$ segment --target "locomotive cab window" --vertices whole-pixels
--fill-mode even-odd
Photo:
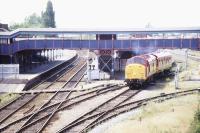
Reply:
[[[136,57],[135,59],[134,57],[133,63],[143,64],[144,66],[145,62],[144,59]]]
[[[141,64],[145,65],[145,60],[142,58],[137,57],[133,57],[133,58],[127,60],[127,65],[130,64]]]

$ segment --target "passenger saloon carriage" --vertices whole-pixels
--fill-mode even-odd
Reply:
[[[149,54],[141,55],[133,57],[127,60],[127,63],[125,69],[125,81],[129,87],[137,86],[141,86],[144,82],[148,81],[156,74],[166,71],[170,69],[172,65],[172,57],[170,53],[166,52],[155,52]]]

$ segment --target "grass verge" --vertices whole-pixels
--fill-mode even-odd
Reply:
[[[193,122],[191,124],[190,131],[189,129],[188,133],[200,133],[200,103],[199,103],[197,111],[195,113]]]
[[[4,106],[6,104],[10,101],[14,99],[20,95],[18,94],[10,93],[7,93],[0,95],[0,107]]]

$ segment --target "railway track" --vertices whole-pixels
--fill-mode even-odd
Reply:
[[[127,88],[122,92],[117,95],[116,95],[113,97],[112,97],[103,103],[92,110],[89,111],[78,118],[72,122],[70,123],[60,130],[57,132],[78,132],[85,129],[85,127],[89,126],[92,123],[96,120],[97,114],[103,114],[108,110],[120,105],[125,102],[132,98],[133,97],[141,91],[142,90],[136,90],[134,91]],[[92,116],[94,117],[91,117]]]
[[[76,68],[77,67],[79,67],[76,65],[79,65],[79,62],[83,62],[84,60],[83,58],[79,57],[77,57],[77,59],[65,67],[55,73],[51,75],[46,79],[39,84],[33,88],[32,89],[36,90],[51,89],[51,88],[55,89],[59,89],[59,86],[65,85],[63,84],[69,80],[71,76],[69,76],[69,72],[70,73],[72,74],[73,73],[69,71],[73,71],[74,72]],[[65,79],[61,82],[60,83],[60,79]]]
[[[93,128],[108,120],[121,114],[139,108],[148,104],[148,102],[159,102],[157,103],[163,102],[170,99],[179,97],[196,93],[200,93],[200,89],[193,89],[191,90],[190,90],[178,92],[166,94],[163,94],[158,96],[147,98],[132,102],[128,102],[124,104],[124,103],[111,109],[108,109],[106,112],[102,113],[95,114],[90,116],[91,118],[96,117],[96,119],[80,130],[75,132],[80,133],[82,133],[87,132]],[[65,131],[66,127],[59,131],[57,132],[61,133],[68,132],[71,130],[66,130]],[[75,124],[68,128],[74,129],[72,128],[78,126]],[[82,120],[82,124],[84,121],[86,120]],[[80,121],[79,125],[81,123]]]
[[[6,119],[10,117],[10,115],[11,115],[16,112],[20,109],[26,105],[32,100],[36,97],[38,96],[38,94],[30,95],[27,94],[23,95],[21,97],[17,98],[17,100],[12,101],[12,104],[11,102],[9,107],[9,105],[3,106],[0,110],[0,124],[2,124]]]
[[[10,121],[8,120],[6,124],[8,123],[15,119],[18,119],[16,114],[15,116],[16,112],[23,114],[21,112],[24,114],[36,111],[38,109],[40,109],[46,106],[51,103],[50,101],[57,101],[58,99],[53,99],[58,95],[62,93],[59,93],[60,88],[53,96],[52,94],[48,94],[42,93],[34,94],[32,95],[24,94],[20,97],[12,101],[12,102],[1,108],[0,113],[1,118],[0,125],[3,126],[5,125],[4,121],[5,122],[7,119],[12,118],[10,117],[14,115],[14,119],[13,119]],[[59,78],[65,76],[64,74],[71,74],[72,76],[65,78],[66,82],[64,82],[62,87],[61,88],[62,89],[68,84],[66,83],[71,83],[70,78],[71,78],[75,77],[76,73],[75,72],[76,66],[81,66],[76,64],[74,68],[68,69],[70,70],[74,69],[73,72],[70,72],[68,71],[63,74],[59,75]],[[27,110],[22,109],[29,104],[34,99],[38,98],[41,95],[43,95],[43,101],[40,105],[39,104],[37,109],[35,105],[30,107],[30,106],[25,108],[30,108]],[[58,77],[58,72],[53,75],[57,77]],[[50,97],[50,99],[44,99],[44,97]],[[48,80],[53,77],[51,75],[50,77],[46,79]],[[59,98],[60,99],[64,98],[60,96]],[[18,117],[21,117],[21,115],[18,115]],[[51,83],[54,84],[55,82]],[[49,87],[50,85],[46,86]],[[63,71],[63,70],[64,69],[60,70]],[[36,103],[34,102],[33,102],[31,103]],[[83,58],[82,61],[83,63]],[[80,65],[80,60],[79,63]],[[75,74],[73,74],[74,72]],[[79,82],[78,80],[77,82]],[[3,122],[4,124],[2,124]],[[66,71],[66,68],[65,69]],[[82,72],[83,74],[83,71]],[[79,75],[80,77],[80,74]],[[57,79],[56,80],[57,82]],[[10,111],[7,111],[8,110]]]
[[[63,103],[62,107],[60,107],[57,111],[57,112],[60,111],[70,108],[86,100],[93,98],[93,97],[107,93],[111,91],[119,90],[121,87],[121,86],[119,87],[115,85],[113,85],[105,88],[93,90],[91,90],[88,92],[75,96],[72,98],[64,100]],[[38,117],[33,120],[29,121],[26,126],[22,127],[18,132],[27,131],[36,132],[38,131],[34,131],[34,129],[32,125],[39,124],[40,126],[39,122],[42,120],[47,119],[47,117],[49,117],[52,112],[53,108],[57,107],[59,103],[59,102],[52,105],[50,105],[44,108],[43,108],[37,112],[35,114],[39,115],[42,117]],[[13,121],[15,122],[10,123],[7,125],[1,128],[0,131],[6,131],[4,132],[11,131],[15,131],[16,127],[15,124],[19,125],[19,123],[23,123],[29,119],[30,119],[30,116],[34,114],[29,114],[29,115],[23,117],[23,118]],[[116,88],[111,88],[114,87]]]
[[[14,113],[18,110],[23,107],[27,104],[32,100],[38,96],[39,95],[32,94],[34,95],[23,94],[22,95],[13,100],[7,104],[1,107],[0,110],[0,116],[1,120],[6,119],[1,117],[9,116],[7,115],[9,114],[10,116],[12,111]],[[54,74],[44,80],[37,86],[33,88],[32,89],[32,90],[35,89],[46,81],[52,78],[52,77],[56,78],[54,77],[58,78],[58,73],[63,72],[65,70],[75,62],[72,62],[72,63],[68,65],[64,68],[59,71],[58,71]],[[9,110],[5,112],[5,109],[6,111],[8,107],[9,109]],[[18,104],[16,108],[15,105],[15,104]],[[20,103],[17,103],[18,102]]]
[[[74,88],[82,78],[84,74],[86,69],[85,68],[86,64],[80,63],[81,68],[77,71],[73,70],[75,71],[71,71],[67,74],[72,75],[70,79],[66,81],[61,88],[61,89],[60,89],[52,96],[48,102],[43,105],[40,109],[45,107],[49,105],[52,105],[59,101],[61,101],[58,105],[53,108],[49,109],[51,110],[46,110],[45,114],[47,112],[52,112],[51,116],[49,116],[46,120],[40,121],[39,125],[43,125],[42,126],[41,128],[38,128],[38,125],[37,128],[38,129],[40,130],[38,132],[44,128],[56,112],[56,111],[63,103],[65,99],[69,98],[69,96],[73,93],[72,91],[68,92],[65,92],[59,93],[60,91],[61,90],[65,88],[66,88],[67,85],[70,84],[70,87]],[[21,132],[22,131],[20,130],[25,128],[22,128],[27,125],[29,123],[38,119],[44,115],[43,113],[39,114],[41,113],[36,113],[32,115],[22,126],[23,127],[17,132]],[[32,127],[31,131],[36,128],[34,127]]]
[[[28,125],[21,128],[18,132],[24,132],[22,131],[31,132],[42,132],[45,127],[46,127],[49,122],[50,124],[51,119],[54,119],[54,115],[60,110],[65,108],[66,109],[72,108],[72,106],[74,106],[81,102],[82,102],[87,99],[91,98],[93,96],[94,98],[94,95],[93,93],[91,97],[91,93],[90,95],[87,95],[84,99],[83,97],[79,100],[77,102],[77,98],[74,102],[74,99],[73,101],[69,100],[68,102],[65,102],[65,100],[61,101],[58,105],[54,107],[54,110],[53,108],[49,108],[44,112],[40,113],[39,117],[37,117],[31,124],[31,120]],[[71,93],[69,92],[65,99],[68,98]],[[46,117],[47,112],[48,112],[48,116]],[[97,93],[95,96],[98,96]]]

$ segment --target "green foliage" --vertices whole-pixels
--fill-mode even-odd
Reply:
[[[199,107],[195,114],[195,120],[199,122],[200,122],[200,109]]]
[[[200,133],[200,108],[198,107],[197,111],[195,113],[194,120],[191,125],[191,129],[190,129],[189,133]]]
[[[29,25],[29,27],[43,27],[42,23],[42,19],[39,15],[38,17],[37,14],[33,13],[33,14],[25,18],[25,23],[24,21],[25,25]]]
[[[33,13],[33,14],[25,18],[24,22],[20,23],[15,23],[10,26],[10,29],[13,30],[20,28],[40,28],[44,27],[42,23],[42,18],[35,13]]]
[[[26,28],[24,24],[25,23],[13,23],[15,24],[11,24],[9,28],[9,29],[14,30],[20,28]]]
[[[6,104],[10,101],[11,101],[21,95],[17,94],[9,93],[4,93],[6,94],[1,94],[0,97],[0,106],[2,106]]]
[[[43,22],[44,27],[48,27],[47,28],[49,27],[54,28],[56,27],[55,24],[55,12],[53,10],[53,6],[51,1],[48,1],[47,5],[46,10],[45,12],[42,12],[42,16]]]
[[[15,23],[9,26],[11,27],[8,27],[12,30],[14,30],[20,28],[45,28],[43,27],[48,28],[50,27],[53,28],[57,27],[55,25],[55,12],[53,10],[53,6],[51,1],[48,1],[46,9],[46,11],[41,13],[41,16],[39,16],[35,13],[33,13],[33,14],[29,16],[24,19],[24,22],[20,23]]]

